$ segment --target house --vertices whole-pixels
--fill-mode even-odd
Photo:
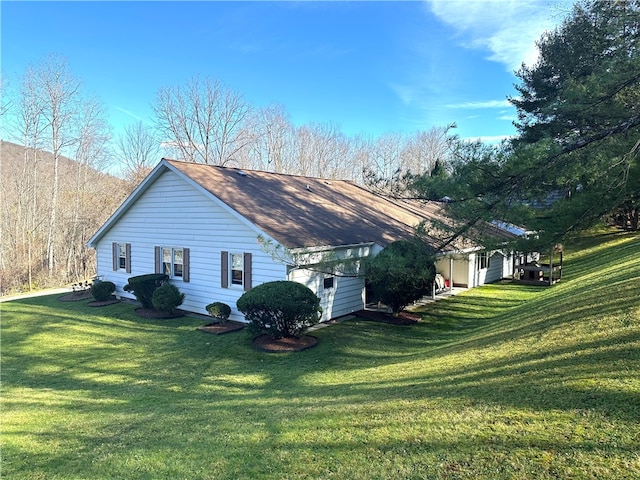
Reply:
[[[219,300],[232,307],[231,319],[244,320],[235,303],[243,292],[258,284],[275,280],[291,280],[306,284],[321,300],[324,321],[360,310],[365,306],[365,282],[359,272],[359,258],[376,254],[392,241],[412,237],[416,224],[437,214],[440,207],[432,202],[421,204],[387,199],[351,182],[237,169],[163,159],[87,243],[96,250],[98,277],[116,283],[116,296],[132,298],[131,294],[122,290],[131,276],[157,272],[167,273],[171,280],[186,296],[182,309],[206,315],[205,305]],[[450,285],[474,286],[501,278],[510,272],[510,256],[499,252],[481,252],[476,245],[449,246],[438,262],[438,269]],[[346,268],[335,263],[342,260]]]

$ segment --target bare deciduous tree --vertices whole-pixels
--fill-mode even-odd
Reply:
[[[158,90],[155,101],[152,107],[156,117],[156,123],[164,145],[168,149],[175,150],[180,158],[192,162],[220,165],[224,165],[233,159],[234,155],[248,144],[250,140],[243,125],[250,111],[250,107],[240,95],[222,85],[218,80],[208,77],[204,79],[194,78],[184,86],[173,86],[163,87]]]
[[[417,175],[429,172],[433,169],[437,160],[445,164],[449,154],[451,137],[448,131],[455,126],[453,125],[442,127],[434,127],[427,131],[419,131],[415,135],[408,138],[400,154],[400,163],[399,168]]]
[[[59,165],[60,158],[64,150],[74,145],[77,141],[74,130],[74,118],[78,113],[80,98],[80,81],[73,76],[68,67],[66,60],[57,56],[49,56],[42,64],[38,65],[36,70],[37,94],[45,123],[48,139],[45,147],[53,154],[53,167],[49,225],[47,241],[47,262],[49,271],[52,276],[55,264],[55,233],[58,226]]]
[[[348,163],[349,149],[347,138],[339,130],[335,124],[329,123],[304,125],[294,130],[293,147],[293,154],[288,172],[291,173],[326,178],[340,178],[347,169],[343,168]]]
[[[0,118],[4,118],[9,110],[11,105],[11,103],[6,93],[7,91],[7,80],[0,73]]]
[[[273,171],[277,173],[281,173],[285,172],[291,148],[290,141],[293,128],[290,122],[289,116],[285,109],[282,105],[272,105],[257,111],[255,126],[256,132],[255,141],[252,143],[250,151],[250,165],[254,168]]]
[[[123,172],[126,179],[134,186],[140,183],[152,169],[160,158],[160,144],[153,130],[140,121],[134,124],[127,126],[124,131],[118,136],[115,149],[115,154],[124,171]]]
[[[34,266],[33,258],[39,256],[34,253],[35,244],[41,243],[36,240],[50,214],[42,200],[42,196],[50,196],[50,184],[41,181],[39,175],[40,153],[39,148],[43,145],[45,127],[44,107],[39,96],[39,88],[37,74],[34,68],[28,68],[22,78],[18,98],[14,103],[16,109],[15,122],[13,126],[17,136],[21,139],[24,146],[21,157],[22,159],[20,167],[12,169],[13,176],[7,171],[2,177],[3,192],[5,193],[2,225],[3,247],[12,249],[18,271],[25,272],[26,278],[19,279],[31,289],[33,284]],[[15,191],[8,190],[10,179],[13,179]],[[13,235],[9,236],[10,241],[6,243],[8,231],[13,231]],[[8,267],[2,265],[3,271]],[[3,253],[3,264],[6,257]]]
[[[431,172],[438,161],[440,165],[446,164],[450,153],[452,137],[448,134],[453,125],[445,127],[435,127],[428,131],[421,131],[411,136],[406,136],[398,133],[384,135],[378,138],[371,146],[370,159],[369,164],[364,167],[364,183],[369,187],[381,193],[396,196],[406,195],[410,183],[413,176]]]
[[[92,212],[90,198],[93,194],[90,178],[95,171],[107,163],[108,149],[107,144],[110,138],[110,126],[104,121],[105,114],[103,106],[95,99],[83,102],[77,116],[78,134],[74,156],[76,163],[75,184],[73,189],[67,196],[64,208],[60,209],[65,218],[64,235],[66,245],[65,252],[66,278],[84,279],[88,276],[89,252],[85,246],[90,236],[100,225],[95,221],[96,215]]]
[[[104,110],[97,100],[83,97],[79,82],[70,72],[65,61],[59,57],[50,56],[41,63],[27,69],[22,77],[19,89],[11,100],[11,110],[7,115],[12,121],[10,133],[20,142],[20,146],[3,142],[3,171],[0,181],[2,196],[0,215],[0,256],[3,262],[0,266],[4,284],[2,290],[19,287],[30,289],[36,283],[42,286],[76,281],[91,274],[93,259],[85,246],[87,238],[102,222],[110,212],[109,207],[113,203],[109,195],[121,202],[121,197],[105,191],[96,203],[93,198],[102,183],[109,183],[109,177],[100,177],[94,168],[102,168],[107,158],[106,149],[109,133]],[[11,265],[4,265],[5,258],[11,258]],[[75,157],[75,162],[66,157]],[[11,275],[5,276],[9,268]]]

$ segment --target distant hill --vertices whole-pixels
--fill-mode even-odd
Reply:
[[[53,164],[53,153],[43,150],[26,149],[24,146],[4,140],[0,140],[0,159],[2,162],[2,170],[15,168],[17,166],[19,167],[25,159],[25,152],[31,157],[36,153],[38,161],[46,165]],[[62,155],[59,159],[59,164],[60,168],[65,170],[78,168],[78,161]],[[91,166],[87,167],[98,173],[104,173]]]
[[[2,140],[0,146],[0,257],[12,261],[0,263],[0,294],[30,289],[34,287],[59,286],[90,278],[95,270],[94,253],[86,248],[87,239],[99,228],[126,197],[132,188],[130,183],[67,157],[60,157],[58,172],[58,194],[54,216],[53,201],[54,179],[53,156],[51,152],[29,149],[17,144]],[[52,250],[54,267],[50,268]]]

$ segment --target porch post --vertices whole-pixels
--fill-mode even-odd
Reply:
[[[453,286],[453,258],[454,257],[450,256],[449,261],[449,290],[451,293]]]

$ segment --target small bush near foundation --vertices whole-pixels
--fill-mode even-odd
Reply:
[[[322,312],[320,305],[320,299],[307,287],[297,282],[287,281],[274,281],[259,285],[244,293],[237,302],[237,307],[256,330],[265,332],[274,338],[291,337],[299,337],[304,329],[319,322]]]
[[[143,308],[153,308],[152,298],[155,290],[167,282],[169,278],[166,274],[157,274],[148,274],[131,277],[128,280],[128,284],[123,287],[125,291],[133,293],[138,301],[140,302]]]
[[[185,294],[180,292],[178,288],[174,285],[169,283],[166,283],[158,288],[153,292],[152,301],[153,308],[159,311],[171,313],[184,302]]]
[[[116,287],[114,283],[110,281],[99,281],[92,284],[90,288],[93,298],[97,301],[101,302],[105,301],[110,300],[113,293]]]
[[[211,316],[217,320],[222,324],[227,321],[231,313],[231,307],[223,302],[213,302],[205,307],[210,316]]]

